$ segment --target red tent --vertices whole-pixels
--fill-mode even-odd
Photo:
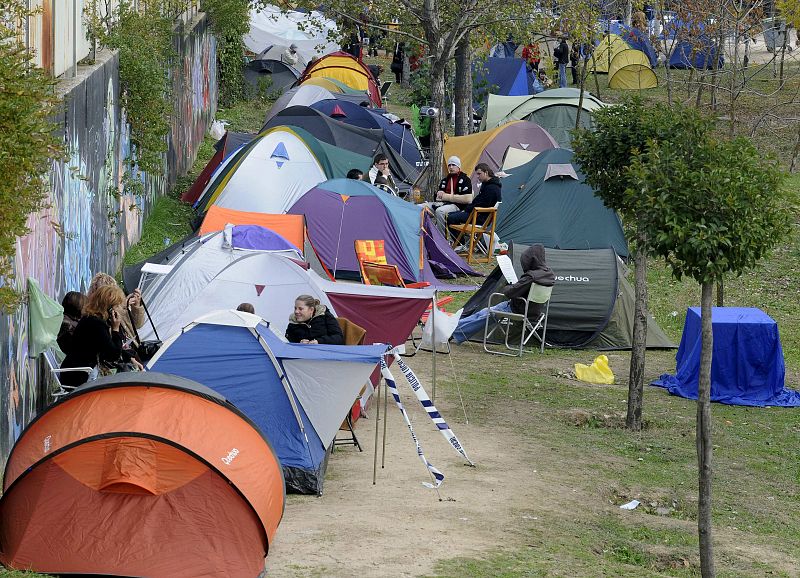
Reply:
[[[50,408],[23,431],[6,464],[0,512],[0,561],[5,567],[61,574],[75,573],[120,576],[257,576],[263,571],[264,559],[282,516],[285,498],[282,470],[269,443],[247,418],[217,393],[193,381],[160,373],[124,373],[88,383]]]

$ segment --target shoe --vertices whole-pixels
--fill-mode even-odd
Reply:
[[[453,250],[457,253],[465,252],[468,251],[468,246],[462,244],[458,246]]]

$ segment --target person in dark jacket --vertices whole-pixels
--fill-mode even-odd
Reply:
[[[72,345],[72,337],[77,326],[82,316],[82,312],[87,300],[87,296],[79,292],[71,291],[64,296],[62,303],[64,310],[64,315],[57,339],[58,346],[65,355],[70,352]]]
[[[70,350],[60,368],[85,367],[97,368],[101,362],[113,363],[119,361],[128,362],[142,370],[142,366],[132,355],[132,351],[123,349],[123,337],[120,329],[121,321],[119,309],[125,302],[125,295],[118,286],[102,286],[94,290],[89,296],[81,318],[74,331]],[[63,372],[59,378],[63,385],[76,386],[85,383],[89,378],[85,372]]]
[[[337,319],[330,311],[315,298],[309,295],[301,295],[295,300],[294,313],[290,316],[288,326],[285,334],[288,341],[293,343],[312,344],[321,344],[344,345],[344,339],[343,334]]]
[[[501,190],[502,184],[491,168],[485,163],[479,163],[475,168],[480,183],[480,188],[478,193],[471,202],[461,211],[455,211],[447,214],[446,217],[447,226],[466,223],[471,213],[474,208],[492,208],[502,200]],[[482,224],[487,215],[481,215],[477,224]]]
[[[493,307],[494,310],[525,314],[525,303],[532,284],[552,287],[555,283],[555,276],[552,270],[547,266],[544,245],[536,244],[527,248],[520,257],[520,264],[524,272],[517,282],[506,286],[500,291],[509,299]],[[485,308],[459,320],[457,327],[453,335],[456,342],[461,344],[485,325],[485,320],[488,314],[488,308]],[[541,304],[531,302],[528,306],[528,318],[532,320],[538,319],[542,312]]]
[[[555,49],[553,53],[555,59],[558,66],[559,74],[559,87],[563,88],[567,87],[566,67],[570,60],[570,51],[565,37],[562,37],[559,44]]]
[[[427,202],[422,205],[435,213],[436,223],[444,231],[447,213],[464,210],[473,199],[472,184],[469,176],[461,171],[461,159],[456,156],[451,156],[446,163],[448,172],[440,182],[436,196],[436,202]]]

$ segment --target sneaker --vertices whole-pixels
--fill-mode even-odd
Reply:
[[[453,250],[457,253],[466,252],[468,251],[468,246],[462,244],[458,246]]]

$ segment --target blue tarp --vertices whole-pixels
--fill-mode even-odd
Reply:
[[[731,405],[800,407],[800,392],[784,388],[785,368],[777,323],[761,310],[754,308],[716,308],[712,309],[713,347],[711,378],[711,400]],[[691,399],[697,399],[698,381],[701,352],[701,312],[699,307],[688,308],[682,338],[676,357],[676,375],[664,374],[651,384],[664,387],[672,394]]]
[[[513,96],[535,94],[533,87],[533,75],[529,74],[524,60],[516,58],[490,58],[483,61],[477,60],[473,62],[472,70],[473,76],[473,99],[476,110],[484,106],[489,93],[507,96]]]
[[[656,51],[649,39],[646,31],[642,31],[633,27],[622,29],[620,33],[621,38],[632,48],[643,52],[647,57],[650,63],[651,67],[656,68],[658,61]]]
[[[686,40],[677,42],[669,59],[669,67],[676,69],[710,69],[714,67],[716,48],[710,38],[704,36],[700,36],[692,43]],[[720,54],[717,65],[720,69],[724,63],[724,56]]]

